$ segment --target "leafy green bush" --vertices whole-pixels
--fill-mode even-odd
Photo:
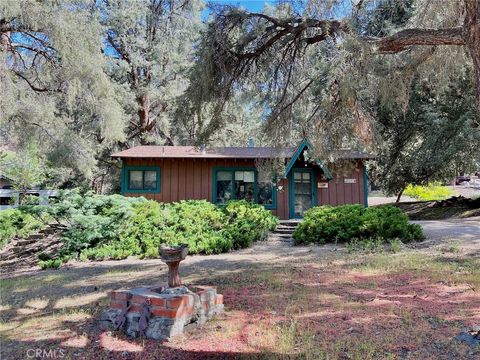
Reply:
[[[54,217],[61,221],[67,222],[69,226],[63,237],[64,245],[61,250],[62,255],[78,254],[85,249],[103,245],[112,242],[118,242],[123,228],[128,225],[133,209],[134,204],[148,201],[143,198],[130,198],[119,195],[97,195],[89,194],[81,195],[76,191],[72,191],[61,196],[58,201],[48,208],[48,212]]]
[[[130,226],[122,233],[122,242],[131,246],[133,253],[138,254],[143,257],[158,257],[158,248],[160,243],[171,244],[179,244],[184,243],[189,245],[189,253],[193,254],[202,253],[207,254],[224,252],[230,250],[232,246],[230,239],[224,235],[223,228],[229,221],[222,211],[214,205],[204,200],[191,200],[168,204],[159,204],[153,201],[137,205],[130,220]]]
[[[398,208],[391,206],[365,208],[360,205],[346,205],[336,207],[328,206],[324,206],[312,208],[305,212],[303,221],[298,226],[293,234],[295,244],[299,244],[335,242],[349,242],[353,239],[360,240],[381,238],[385,240],[389,239],[398,238],[405,242],[423,240],[424,238],[423,232],[420,226],[416,224],[409,224],[407,216]]]
[[[172,244],[188,244],[190,254],[209,254],[225,252],[230,250],[250,246],[252,242],[266,238],[268,231],[276,227],[278,219],[262,206],[243,201],[232,201],[224,207],[220,207],[204,200],[181,201],[177,203],[161,204],[141,198],[130,198],[117,195],[96,195],[91,193],[81,194],[78,190],[61,192],[60,197],[49,206],[30,205],[23,207],[21,211],[15,212],[15,216],[56,219],[55,220],[68,226],[63,235],[63,245],[59,252],[51,257],[41,253],[39,265],[43,268],[54,267],[58,263],[54,261],[58,258],[78,257],[82,260],[122,259],[134,254],[145,258],[158,257],[159,243]],[[7,225],[14,220],[0,224],[6,228],[4,232],[9,234],[18,230],[16,225]]]
[[[63,262],[62,259],[51,259],[49,260],[42,260],[38,262],[38,264],[42,270],[48,269],[50,268],[57,269],[61,266]]]
[[[441,185],[440,183],[435,182],[429,184],[426,186],[412,185],[408,185],[404,192],[405,195],[424,201],[441,200],[446,199],[454,195],[453,191],[446,187]]]
[[[259,240],[264,240],[268,235],[268,231],[274,230],[278,224],[278,218],[274,217],[271,212],[267,210],[261,205],[250,203],[244,200],[232,201],[225,206],[224,211],[229,220],[229,223],[225,230],[229,237],[232,241],[234,249],[245,248],[251,246],[252,242]]]
[[[0,250],[15,236],[25,237],[45,227],[45,223],[31,215],[23,212],[17,209],[10,209],[8,210],[0,211]]]
[[[204,200],[190,200],[167,204],[159,204],[153,201],[141,203],[134,206],[133,214],[129,220],[129,225],[125,227],[120,237],[120,242],[116,245],[105,246],[98,252],[93,251],[82,253],[84,258],[114,258],[118,256],[138,255],[142,257],[159,257],[158,250],[160,243],[173,245],[183,243],[189,245],[189,254],[209,254],[226,252],[233,248],[240,248],[248,246],[254,241],[264,238],[270,229],[274,228],[279,220],[261,206],[242,201],[231,202],[222,209]],[[106,255],[110,252],[111,256]]]

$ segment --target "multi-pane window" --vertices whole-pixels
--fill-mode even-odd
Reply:
[[[272,207],[274,206],[274,193],[275,189],[272,182],[258,182],[257,175],[254,170],[226,169],[217,170],[215,174],[215,192],[214,196],[216,204],[224,204],[231,200],[237,200],[244,199],[248,201],[257,203]]]
[[[235,199],[244,199],[248,201],[254,201],[255,183],[255,171],[235,171]]]
[[[126,187],[125,191],[144,192],[160,192],[160,172],[159,168],[147,168],[149,167],[142,168],[136,167],[128,168],[127,166],[126,170],[126,180],[125,178]]]

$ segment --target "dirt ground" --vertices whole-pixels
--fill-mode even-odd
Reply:
[[[397,254],[387,250],[377,254],[349,253],[345,247],[335,245],[296,247],[273,238],[248,249],[220,255],[187,257],[180,269],[185,283],[216,285],[224,297],[225,313],[201,327],[166,342],[143,339],[130,339],[119,333],[101,331],[95,322],[100,313],[108,307],[106,293],[111,290],[166,282],[166,266],[159,260],[140,260],[132,258],[121,261],[70,263],[58,270],[40,271],[33,269],[19,273],[4,274],[1,283],[1,359],[26,359],[37,351],[52,358],[75,359],[212,359],[241,358],[382,359],[479,359],[480,351],[454,339],[463,329],[480,324],[480,218],[446,222],[421,222],[428,237],[427,241],[405,246]]]

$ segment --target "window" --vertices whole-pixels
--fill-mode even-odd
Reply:
[[[254,198],[255,192],[255,171],[235,171],[235,199],[244,199],[251,202],[255,200]]]
[[[225,171],[219,171],[217,174],[217,186],[216,203],[220,204],[224,204],[232,198],[233,194],[232,187],[233,173]]]
[[[276,204],[276,196],[275,187],[272,182],[259,182],[256,171],[252,168],[223,168],[214,170],[213,198],[216,204],[225,204],[230,200],[238,200],[242,199],[264,205],[269,208],[275,208]]]
[[[160,167],[149,167],[129,166],[124,167],[124,179],[122,184],[122,188],[123,192],[160,192]]]

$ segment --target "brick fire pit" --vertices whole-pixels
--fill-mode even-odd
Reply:
[[[144,336],[155,339],[168,339],[183,332],[185,327],[196,326],[204,323],[215,315],[223,311],[223,295],[217,294],[215,286],[192,286],[191,290],[181,284],[178,268],[180,261],[184,259],[187,253],[185,245],[174,247],[161,246],[160,251],[163,261],[169,265],[169,286],[161,287],[145,287],[109,292],[110,308],[103,313],[99,320],[101,328],[112,330],[122,330],[132,337]]]

